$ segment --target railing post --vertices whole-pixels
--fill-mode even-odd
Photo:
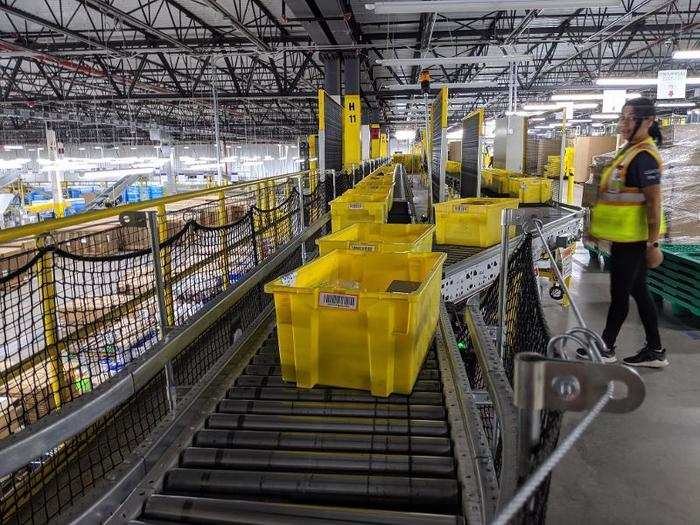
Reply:
[[[337,196],[335,170],[330,170],[331,175],[332,179],[333,192],[333,196],[334,200]]]
[[[163,250],[159,250],[160,256],[160,262],[163,273],[166,319],[169,326],[175,326],[174,304],[172,286],[172,268],[170,247],[167,247]],[[168,228],[165,205],[161,204],[157,206],[157,229],[159,242],[162,243],[168,238]]]
[[[221,247],[222,251],[220,259],[221,267],[222,287],[225,291],[230,285],[230,266],[228,242],[226,231],[222,229],[219,232]],[[229,222],[226,208],[225,197],[225,190],[218,191],[218,220],[219,226],[225,226]]]
[[[254,265],[257,266],[260,262],[261,257],[258,252],[258,245],[256,235],[256,221],[254,215],[255,211],[251,208],[248,213],[251,231],[251,241],[253,249]]]
[[[50,387],[56,409],[60,409],[64,396],[63,392],[67,385],[65,373],[57,342],[58,338],[58,326],[56,314],[56,296],[53,251],[45,246],[43,239],[40,248],[46,250],[38,262],[38,276],[42,306],[44,341],[48,354],[49,369],[47,373]]]
[[[497,349],[501,360],[503,359],[506,334],[506,326],[505,319],[507,303],[507,282],[509,242],[509,230],[512,219],[512,209],[504,209],[501,215],[501,241],[500,264],[498,295],[498,320],[497,343]]]
[[[302,176],[300,175],[297,180],[297,187],[299,202],[299,213],[300,229],[300,233],[304,231],[305,227],[304,214],[304,210],[303,201],[304,201]],[[301,246],[301,250],[302,264],[306,264],[306,243],[302,241]]]
[[[159,227],[157,213],[153,211],[146,212],[155,279],[155,289],[158,307],[160,338],[164,339],[171,325],[168,316],[169,314],[167,306],[163,268],[160,253]],[[169,359],[165,365],[166,387],[167,397],[170,410],[174,410],[177,402],[174,375],[172,367],[172,363]]]

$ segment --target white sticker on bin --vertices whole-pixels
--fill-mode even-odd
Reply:
[[[357,310],[358,295],[338,294],[319,292],[319,306],[334,308],[354,310]]]
[[[372,244],[360,243],[350,243],[349,248],[352,250],[370,252],[374,252],[376,249],[376,245]]]
[[[348,209],[362,209],[363,207],[363,203],[359,202],[352,202],[348,204]]]
[[[282,285],[287,286],[294,286],[296,281],[297,273],[298,272],[293,272],[288,274],[281,277],[281,281]]]
[[[459,204],[461,205],[457,205],[453,206],[453,211],[456,212],[467,212],[469,209],[469,205],[463,204]]]

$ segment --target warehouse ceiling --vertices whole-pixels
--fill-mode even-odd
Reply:
[[[554,91],[591,88],[596,78],[614,76],[655,76],[659,69],[688,68],[689,76],[698,75],[698,62],[671,59],[673,50],[697,47],[700,40],[700,0],[621,0],[615,8],[565,9],[567,2],[552,1],[553,9],[456,13],[379,15],[366,8],[366,1],[353,0],[0,0],[0,139],[6,141],[42,141],[45,125],[62,130],[63,140],[123,142],[148,140],[149,130],[156,128],[177,140],[210,141],[213,132],[214,92],[218,99],[224,136],[229,140],[279,140],[311,132],[316,126],[316,90],[323,85],[322,53],[360,55],[363,110],[390,124],[406,121],[406,110],[392,102],[417,95],[404,86],[417,83],[419,67],[378,66],[377,59],[483,55],[532,54],[535,60],[519,66],[517,81],[519,102],[545,99]],[[508,66],[475,64],[432,67],[432,81],[464,84],[451,90],[462,102],[450,117],[453,122],[480,105],[494,115],[505,110],[508,97]],[[471,81],[489,81],[493,86],[477,90],[468,88]]]

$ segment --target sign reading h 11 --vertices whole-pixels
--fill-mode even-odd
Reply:
[[[681,99],[685,98],[686,84],[687,70],[683,69],[684,70],[662,70],[658,72],[657,89],[657,99]]]

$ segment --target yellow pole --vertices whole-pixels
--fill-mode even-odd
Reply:
[[[160,252],[163,275],[166,312],[167,321],[169,326],[175,326],[174,305],[172,286],[172,269],[170,247],[164,249]],[[162,244],[168,237],[168,230],[165,204],[159,204],[157,207],[157,217],[159,232],[159,239]]]
[[[220,232],[220,241],[222,249],[222,255],[220,259],[222,276],[222,285],[224,290],[228,289],[230,282],[230,265],[228,241],[226,231],[222,229]],[[223,190],[218,193],[218,214],[219,226],[224,226],[228,223],[228,219],[225,200],[225,193]]]
[[[573,174],[569,173],[567,175],[567,203],[570,204],[574,204],[574,178]]]
[[[47,251],[40,259],[38,265],[38,274],[42,304],[43,323],[45,344],[48,350],[49,357],[47,374],[56,409],[60,409],[66,384],[66,379],[62,361],[58,349],[58,327],[56,315],[56,296],[53,255],[53,251]]]

